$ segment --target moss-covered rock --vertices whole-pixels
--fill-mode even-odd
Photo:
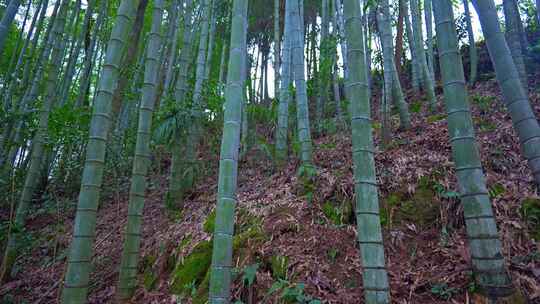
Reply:
[[[413,223],[421,227],[424,227],[435,223],[440,212],[440,203],[436,193],[433,189],[432,185],[428,182],[421,180],[413,195],[405,191],[401,191],[392,193],[382,199],[381,221],[383,225],[388,225],[391,223],[399,224],[403,222]]]
[[[188,256],[183,259],[176,267],[172,274],[170,290],[172,294],[190,295],[193,287],[197,287],[193,301],[194,304],[206,302],[209,286],[210,270],[212,255],[212,240],[200,242]],[[248,242],[262,242],[267,238],[259,224],[256,226],[252,226],[244,231],[234,236],[233,241],[233,247],[234,259],[242,261],[247,258],[248,250],[241,250],[248,246]]]
[[[170,290],[173,294],[180,294],[185,295],[191,292],[191,284],[200,284],[203,280],[211,264],[212,250],[212,241],[203,241],[198,244],[189,255],[182,260],[175,268],[172,275]]]

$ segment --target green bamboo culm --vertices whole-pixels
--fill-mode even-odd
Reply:
[[[424,0],[424,16],[426,32],[426,52],[428,69],[433,82],[435,79],[434,61],[433,50],[433,30],[432,26],[433,22],[432,7],[432,0]]]
[[[414,41],[414,36],[412,27],[410,19],[409,5],[408,4],[409,0],[403,0],[404,22],[406,33],[407,40],[409,47],[411,55],[411,81],[413,92],[417,95],[420,91],[421,75],[417,56],[416,47]]]
[[[183,210],[183,199],[184,193],[190,186],[188,181],[184,178],[183,165],[184,167],[184,156],[182,152],[183,142],[180,130],[177,130],[171,144],[171,165],[168,191],[166,201],[167,207],[179,210]],[[186,101],[188,74],[189,67],[191,59],[193,34],[191,27],[192,12],[193,8],[192,0],[185,0],[184,29],[183,44],[179,58],[179,70],[175,85],[174,96],[175,103],[178,105],[185,105]]]
[[[365,303],[370,304],[390,303],[389,283],[385,263],[385,258],[379,210],[378,191],[375,168],[371,113],[367,79],[365,71],[366,67],[361,22],[361,8],[358,0],[344,0],[345,32],[348,51],[348,77],[346,85],[351,99],[351,121],[356,207],[357,228],[363,271],[363,284]]]
[[[521,34],[520,30],[521,24],[518,5],[516,0],[503,0],[503,6],[505,21],[506,39],[514,62],[518,71],[519,76],[524,89],[527,90],[528,86],[528,80],[525,57],[523,53],[521,41]]]
[[[385,87],[387,96],[392,98],[394,103],[398,109],[400,117],[400,124],[403,129],[409,129],[411,124],[408,106],[405,100],[394,60],[394,51],[391,25],[389,17],[390,16],[389,1],[387,0],[380,0],[379,5],[380,13],[377,13],[377,20],[379,25],[379,29],[381,37],[381,42],[383,50],[383,62],[385,82]]]
[[[159,63],[160,49],[162,45],[162,21],[164,6],[163,0],[155,0],[153,9],[151,30],[148,36],[143,87],[139,109],[139,118],[135,152],[133,163],[126,229],[124,235],[124,240],[117,293],[118,300],[126,301],[132,296],[137,284],[137,270],[139,257],[142,221],[146,187],[146,178],[150,161],[150,145],[152,122],[152,114],[154,109],[157,92],[156,91]]]
[[[218,196],[213,245],[209,295],[209,303],[214,304],[230,303],[231,273],[233,249],[234,219],[236,200],[238,162],[242,108],[242,102],[244,94],[244,84],[242,75],[245,71],[245,53],[247,33],[247,16],[248,0],[234,0],[233,4],[229,59],[225,100],[224,126],[221,146],[218,187]]]
[[[3,54],[6,39],[7,39],[10,27],[21,4],[22,0],[11,0],[5,10],[1,20],[0,21],[0,54]]]
[[[496,8],[493,0],[471,0],[479,17],[482,29],[487,45],[491,60],[495,70],[497,79],[503,95],[503,101],[510,114],[515,129],[519,137],[523,155],[527,159],[529,167],[532,172],[536,186],[540,188],[540,127],[533,111],[526,92],[521,83],[520,77],[500,26]]]
[[[44,70],[47,71],[45,83],[45,96],[43,96],[43,103],[39,110],[39,121],[37,131],[32,141],[32,151],[30,157],[30,165],[27,172],[23,188],[16,211],[14,221],[11,226],[10,233],[0,269],[0,282],[9,278],[13,266],[18,256],[20,247],[20,239],[24,230],[25,223],[28,210],[41,178],[41,172],[47,148],[46,146],[47,140],[49,116],[53,106],[58,98],[56,92],[62,61],[62,42],[68,7],[68,0],[63,0],[59,8],[58,15],[53,26],[51,39],[48,40],[46,48],[52,49],[52,53],[48,51],[46,61],[50,53],[51,56],[49,62],[44,62]],[[44,74],[35,76],[42,78]]]
[[[290,9],[291,33],[291,40],[292,64],[294,79],[296,89],[297,125],[298,131],[298,137],[301,147],[300,158],[304,167],[308,168],[312,168],[312,143],[310,127],[308,102],[305,75],[304,50],[303,34],[300,11],[300,0],[286,0],[286,10]]]
[[[285,26],[283,47],[281,69],[282,67],[282,73],[280,77],[279,103],[278,112],[278,125],[276,129],[276,154],[278,166],[282,166],[286,163],[287,155],[287,143],[289,119],[289,104],[291,97],[291,43],[290,22],[290,18],[289,14],[285,14]]]
[[[476,46],[472,24],[469,6],[469,0],[462,0],[464,8],[464,13],[467,29],[467,33],[469,45],[469,58],[470,72],[468,81],[470,85],[474,85],[476,81],[477,76],[478,56],[478,52]]]
[[[448,116],[448,128],[453,157],[455,163],[461,201],[463,207],[471,256],[476,283],[488,296],[497,298],[503,296],[509,295],[513,289],[510,278],[506,270],[502,248],[487,188],[476,140],[465,83],[463,68],[459,51],[451,0],[438,0],[433,2],[436,23],[437,41],[446,108]]]
[[[75,304],[86,303],[89,284],[89,277],[95,237],[96,217],[101,189],[105,158],[106,144],[111,121],[111,103],[113,94],[118,81],[119,67],[128,32],[131,28],[139,0],[122,0],[120,4],[107,47],[105,58],[100,74],[97,92],[93,105],[93,111],[86,154],[86,159],[82,179],[74,226],[73,238],[68,257],[61,303],[68,304]]]
[[[329,0],[321,0],[321,17],[320,44],[319,48],[320,52],[319,61],[318,85],[315,121],[316,130],[317,134],[321,134],[325,110],[325,105],[328,103],[329,99],[328,93],[331,75],[332,62],[330,57],[331,47],[331,40],[329,36],[329,26],[330,20],[328,11],[329,9]],[[303,45],[303,34],[300,39]],[[303,29],[303,21],[299,24]]]
[[[433,112],[436,110],[436,98],[434,90],[434,83],[426,61],[426,56],[423,45],[422,24],[420,14],[420,10],[418,0],[410,0],[410,5],[412,21],[413,33],[413,42],[415,46],[414,50],[418,59],[419,76],[422,81],[422,86],[426,94],[428,105],[429,110]]]
[[[193,93],[193,100],[191,108],[192,124],[188,131],[188,139],[186,145],[186,154],[182,170],[182,186],[184,191],[192,188],[195,184],[196,172],[198,164],[197,157],[197,148],[201,139],[203,112],[203,88],[205,77],[207,48],[208,44],[209,26],[209,0],[201,0],[200,8],[201,10],[199,46],[196,64],[196,77]]]

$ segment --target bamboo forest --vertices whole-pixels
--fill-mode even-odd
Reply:
[[[370,304],[525,304],[540,303],[540,13],[540,0],[0,0],[0,193],[0,304],[92,303],[281,304],[363,303]]]

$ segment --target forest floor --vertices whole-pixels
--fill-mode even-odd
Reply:
[[[314,139],[314,162],[317,168],[317,176],[310,190],[304,189],[296,174],[299,163],[294,157],[280,173],[273,171],[271,160],[255,145],[240,162],[237,215],[238,233],[257,230],[252,239],[240,240],[233,261],[240,274],[235,281],[232,295],[246,303],[277,303],[288,296],[319,299],[326,303],[362,303],[361,263],[359,259],[355,224],[350,212],[350,202],[354,201],[350,136],[347,130]],[[376,155],[387,260],[394,303],[473,303],[476,295],[470,267],[462,210],[456,197],[456,183],[444,115],[430,115],[421,111],[413,114],[412,130],[396,132],[391,145]],[[481,83],[470,92],[478,141],[507,262],[515,285],[533,303],[540,303],[540,273],[539,232],[540,203],[525,161],[521,158],[518,139],[513,130],[510,118],[501,103],[497,83],[493,79]],[[216,201],[218,154],[200,156],[214,167],[188,197],[182,214],[175,216],[168,214],[163,202],[167,185],[167,174],[153,170],[144,213],[141,272],[141,282],[132,303],[191,303],[190,296],[198,297],[206,270],[190,284],[175,287],[175,276],[190,259],[190,254],[197,245],[212,238],[205,228]],[[72,212],[65,215],[44,214],[33,217],[29,223],[29,230],[40,235],[38,245],[22,258],[18,273],[11,282],[0,287],[0,298],[9,296],[15,303],[56,303],[65,262],[65,256],[71,236],[73,217]],[[110,303],[114,295],[121,250],[122,231],[125,226],[129,180],[125,178],[120,183],[121,192],[105,194],[99,213],[90,299],[90,303]],[[536,112],[540,115],[540,92],[533,92],[530,97]],[[182,290],[184,296],[171,294],[173,290]]]

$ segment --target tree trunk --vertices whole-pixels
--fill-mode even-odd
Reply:
[[[152,16],[152,24],[148,38],[142,92],[139,109],[139,119],[135,152],[133,163],[126,229],[124,235],[124,239],[120,270],[117,293],[117,297],[121,302],[130,299],[137,285],[138,265],[141,236],[141,230],[146,188],[146,177],[150,161],[150,146],[152,122],[152,115],[156,98],[156,92],[160,50],[162,43],[162,34],[163,0],[155,0]]]
[[[291,36],[292,65],[296,90],[297,112],[298,135],[301,147],[300,157],[302,164],[306,169],[312,167],[312,144],[309,117],[309,111],[305,75],[304,52],[304,43],[301,26],[301,17],[300,13],[303,9],[301,7],[300,0],[287,0],[287,5],[289,5],[291,24]]]
[[[473,86],[476,82],[477,74],[478,58],[478,54],[475,41],[473,28],[472,26],[471,17],[469,9],[469,0],[463,0],[465,19],[467,27],[467,33],[469,44],[469,60],[470,68],[469,85]]]
[[[280,69],[281,65],[280,60],[281,55],[280,52],[281,48],[280,25],[280,0],[274,0],[274,15],[273,19],[274,23],[274,78],[274,92],[276,99],[280,91],[279,87],[280,83]]]
[[[510,51],[500,27],[495,6],[493,0],[473,0],[472,2],[478,14],[487,45],[491,60],[494,66],[497,78],[502,91],[505,104],[510,114],[515,129],[518,134],[524,157],[528,160],[529,166],[533,174],[536,185],[540,188],[540,128],[532,108],[525,90],[522,85]]]
[[[197,168],[197,148],[201,139],[203,111],[203,95],[204,75],[206,68],[207,42],[208,38],[209,26],[208,18],[209,14],[209,0],[202,0],[201,7],[201,29],[198,54],[196,64],[196,79],[193,94],[193,99],[191,111],[192,120],[192,124],[189,129],[188,139],[186,149],[186,162],[183,168],[183,181],[181,184],[185,186],[185,189],[191,189],[195,182],[195,175]]]
[[[429,109],[433,113],[436,109],[436,99],[434,89],[434,85],[433,80],[426,61],[426,57],[423,45],[422,39],[423,35],[420,14],[420,9],[418,4],[418,0],[410,0],[412,21],[414,42],[415,46],[416,56],[418,59],[418,67],[422,81],[423,88],[426,94]]]
[[[184,179],[184,158],[182,145],[184,142],[181,137],[181,130],[176,130],[171,145],[172,156],[169,183],[165,204],[169,209],[182,210],[183,206],[183,199],[185,191],[191,186],[183,183],[189,182]],[[193,31],[191,30],[192,24],[192,17],[194,5],[192,0],[186,0],[186,10],[184,14],[184,33],[182,50],[180,54],[179,69],[175,87],[175,101],[177,105],[187,105],[186,97],[189,66],[191,61],[192,46],[194,38]]]
[[[391,98],[399,111],[401,126],[404,130],[410,128],[410,116],[407,103],[405,101],[400,82],[396,69],[396,64],[394,61],[392,30],[390,20],[390,12],[388,0],[381,0],[380,5],[380,12],[377,16],[378,26],[381,38],[381,42],[383,50],[383,61],[386,96],[387,100]]]
[[[435,72],[434,68],[435,68],[433,52],[433,40],[432,23],[433,25],[432,16],[432,0],[424,0],[424,15],[426,26],[426,33],[427,61],[428,67],[432,80],[435,81]]]
[[[506,268],[501,243],[488,192],[475,136],[469,102],[465,86],[465,81],[453,15],[451,0],[442,0],[434,2],[437,33],[437,41],[440,54],[441,73],[444,86],[444,97],[448,118],[448,128],[453,157],[455,162],[457,178],[463,207],[473,269],[477,286],[491,298],[498,298],[512,293],[512,283]]]
[[[210,26],[208,43],[206,60],[207,62],[205,68],[205,75],[204,80],[207,84],[209,79],[212,65],[212,61],[214,45],[216,24],[216,13],[217,15],[216,9],[217,7],[216,0],[212,0],[210,8],[211,8],[211,11]]]
[[[140,0],[137,10],[136,18],[133,24],[132,31],[129,37],[128,44],[122,63],[122,67],[121,74],[118,81],[118,85],[116,87],[112,101],[111,129],[115,127],[122,105],[122,103],[125,98],[126,91],[132,79],[133,70],[132,66],[134,66],[138,57],[139,43],[142,30],[144,23],[144,16],[149,0]],[[131,0],[136,1],[138,0]]]
[[[53,105],[58,97],[56,94],[56,89],[61,67],[62,39],[66,18],[66,14],[68,7],[67,0],[63,0],[54,26],[52,39],[48,41],[49,45],[47,48],[52,48],[51,58],[46,69],[47,73],[42,75],[46,75],[45,86],[45,95],[43,99],[43,104],[39,110],[39,118],[38,129],[32,141],[32,152],[30,158],[30,167],[27,172],[23,189],[20,197],[15,216],[15,219],[10,228],[11,233],[9,236],[0,272],[0,282],[4,281],[10,277],[12,268],[18,256],[21,234],[25,225],[26,216],[40,179],[40,173],[46,148],[49,116]]]
[[[358,236],[363,273],[363,284],[365,303],[369,304],[390,303],[389,285],[385,263],[384,250],[379,211],[378,192],[375,169],[373,140],[372,136],[370,100],[368,93],[368,82],[365,71],[366,67],[364,47],[364,41],[361,23],[361,13],[359,1],[353,0],[344,0],[344,14],[348,24],[345,29],[348,48],[349,76],[347,83],[348,89],[351,99],[351,119],[355,189],[356,201],[356,214],[358,226]]]
[[[523,87],[527,92],[528,86],[528,80],[526,67],[521,45],[520,25],[521,21],[516,0],[504,0],[503,5],[505,20],[506,38],[511,54],[519,75]]]
[[[3,54],[5,43],[9,33],[9,29],[14,19],[20,5],[22,1],[20,0],[11,0],[8,5],[0,22],[0,54]]]
[[[404,20],[407,37],[408,42],[411,55],[411,83],[413,91],[417,95],[420,91],[420,87],[421,77],[419,70],[419,65],[417,55],[416,46],[414,40],[414,36],[411,23],[409,17],[409,11],[408,0],[403,0]]]
[[[233,8],[228,75],[227,76],[227,89],[223,133],[221,146],[219,171],[218,194],[212,256],[209,295],[209,304],[216,304],[230,303],[231,273],[232,267],[234,223],[238,169],[238,162],[242,101],[245,94],[242,76],[245,72],[245,53],[247,33],[247,16],[248,0],[234,0]]]
[[[276,151],[277,165],[282,168],[286,163],[287,158],[288,140],[289,110],[289,104],[291,97],[291,78],[290,80],[291,72],[291,21],[290,10],[285,13],[285,20],[284,39],[282,57],[282,71],[279,95],[278,122],[276,130]]]
[[[404,24],[404,6],[403,2],[407,0],[398,0],[398,15],[397,28],[395,42],[395,51],[394,60],[398,76],[402,75],[401,74],[401,61],[403,53],[403,46]]]
[[[89,278],[95,237],[96,215],[100,196],[104,167],[107,138],[111,123],[111,106],[113,93],[118,81],[119,66],[121,62],[121,56],[128,37],[128,31],[132,25],[132,21],[135,17],[138,0],[121,0],[108,44],[104,64],[101,71],[96,96],[93,104],[94,110],[92,116],[83,175],[74,225],[73,238],[68,256],[62,295],[62,303],[85,303],[89,286]]]

